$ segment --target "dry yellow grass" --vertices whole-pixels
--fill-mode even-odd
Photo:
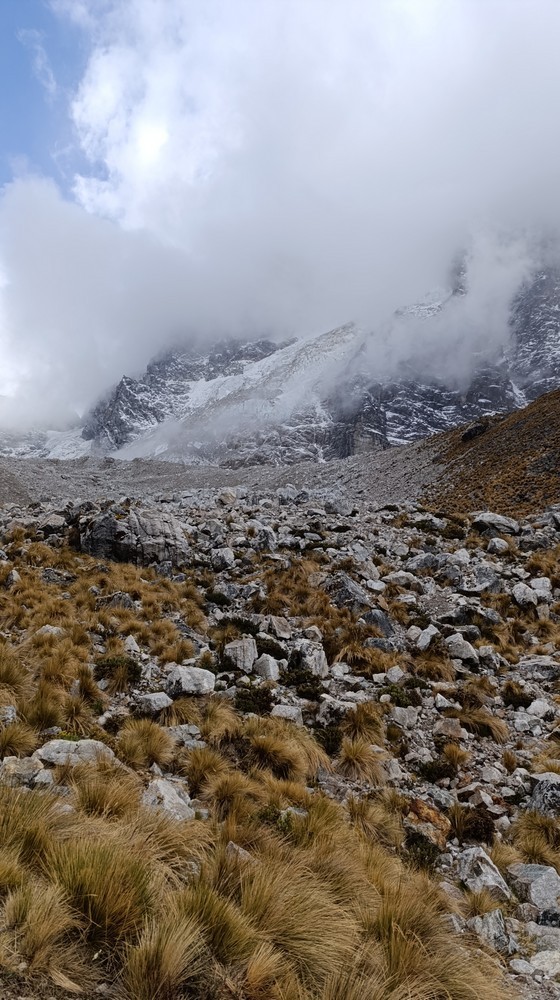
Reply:
[[[191,655],[176,621],[205,629],[201,588],[212,586],[211,575],[202,573],[181,585],[126,564],[103,566],[88,557],[32,541],[21,556],[25,533],[16,531],[9,543],[21,569],[21,584],[6,592],[0,613],[0,630],[9,631],[13,641],[0,647],[0,703],[17,705],[18,720],[0,729],[0,752],[30,754],[46,725],[62,725],[64,732],[106,739],[127,767],[107,758],[56,770],[57,794],[0,787],[0,970],[25,969],[30,985],[36,975],[64,987],[94,988],[98,969],[120,1000],[176,1000],[185,995],[207,1000],[448,1000],[508,1000],[498,969],[477,956],[475,968],[468,948],[445,926],[445,904],[433,884],[412,872],[399,856],[403,849],[402,802],[396,791],[364,789],[383,782],[384,719],[376,704],[359,705],[342,721],[339,750],[328,753],[308,729],[279,719],[242,717],[225,698],[177,699],[164,722],[194,722],[209,746],[181,752],[161,724],[145,719],[129,719],[107,732],[97,728],[96,718],[109,702],[97,685],[103,674],[113,692],[128,691],[138,665],[123,662],[128,634],[162,662]],[[362,646],[375,629],[364,629],[349,612],[334,607],[321,587],[321,556],[294,560],[289,570],[268,572],[268,608],[293,612],[323,628],[330,658],[349,658],[360,673],[386,668],[395,658]],[[142,805],[142,792],[152,763],[186,776],[192,795],[199,795],[211,818],[180,822]],[[333,769],[376,797],[350,797],[344,805],[330,799],[317,788],[317,773]],[[526,852],[531,837],[549,852],[557,852],[550,829],[513,831]],[[71,571],[67,600],[41,576],[45,566]],[[133,608],[104,607],[95,603],[121,590],[131,595]],[[43,623],[60,626],[64,633],[37,633]],[[484,900],[468,904],[481,911]]]
[[[170,763],[173,758],[175,747],[172,737],[161,727],[156,723],[147,719],[127,720],[119,734],[118,741],[119,756],[129,765],[139,768],[149,768],[152,764],[165,765]]]

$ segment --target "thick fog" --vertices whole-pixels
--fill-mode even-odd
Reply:
[[[506,342],[508,307],[514,292],[534,264],[541,233],[553,238],[559,225],[560,134],[558,130],[560,3],[546,0],[224,0],[52,0],[53,11],[79,24],[89,54],[84,75],[68,98],[67,111],[74,125],[75,158],[68,152],[66,192],[29,168],[4,188],[0,198],[0,392],[14,397],[7,410],[23,422],[60,423],[71,410],[83,411],[121,374],[138,372],[158,349],[184,338],[202,343],[224,336],[304,336],[353,320],[371,332],[369,358],[373,373],[388,373],[405,358],[432,358],[442,371],[463,379],[473,352]],[[468,293],[442,318],[388,323],[393,312],[433,290],[448,288],[451,265],[466,250]]]

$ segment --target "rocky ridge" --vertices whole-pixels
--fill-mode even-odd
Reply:
[[[140,377],[125,376],[86,416],[82,426],[69,431],[2,436],[0,455],[72,459],[87,454],[115,454],[122,458],[153,458],[186,463],[209,463],[232,468],[262,464],[283,465],[348,457],[391,445],[408,443],[496,413],[512,412],[560,385],[560,273],[555,266],[538,269],[512,302],[509,341],[504,347],[465,359],[462,372],[453,379],[446,373],[439,335],[437,346],[417,352],[418,324],[429,329],[430,321],[457,323],[453,310],[468,290],[458,279],[451,289],[426,302],[398,312],[380,336],[379,357],[372,348],[376,339],[351,324],[302,340],[277,343],[267,340],[222,343],[209,350],[179,347],[154,359]],[[394,337],[409,342],[409,356],[391,368],[382,362],[383,346]]]

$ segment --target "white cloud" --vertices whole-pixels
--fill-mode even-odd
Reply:
[[[70,108],[79,147],[90,166],[75,177],[74,205],[63,202],[50,185],[23,177],[3,195],[1,255],[10,285],[3,293],[13,365],[21,352],[38,359],[28,384],[43,384],[49,370],[85,405],[112,379],[142,363],[172,335],[289,334],[324,329],[352,318],[376,329],[394,310],[443,280],[453,254],[474,236],[475,260],[485,261],[486,284],[478,278],[467,316],[458,311],[454,337],[436,323],[413,335],[442,344],[465,340],[465,350],[490,322],[492,343],[504,338],[506,298],[528,265],[523,240],[487,235],[558,225],[557,178],[560,172],[560,138],[553,124],[560,91],[560,66],[556,52],[560,15],[557,0],[540,0],[538,5],[499,0],[345,0],[50,0],[54,11],[81,26],[90,45],[89,61]],[[391,360],[406,354],[412,333],[392,333]],[[383,348],[373,337],[371,359]]]
[[[53,99],[59,89],[46,51],[43,42],[43,37],[42,33],[34,29],[22,29],[17,33],[17,37],[21,44],[25,46],[32,54],[32,67],[35,76],[48,95],[49,99]]]

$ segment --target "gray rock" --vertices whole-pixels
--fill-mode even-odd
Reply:
[[[140,653],[140,648],[136,640],[133,635],[130,635],[125,638],[124,645],[126,652],[130,655],[135,655]]]
[[[499,533],[516,535],[520,533],[520,527],[519,522],[511,518],[491,512],[479,512],[473,518],[473,527],[482,530],[489,528]]]
[[[148,565],[152,563],[170,562],[172,566],[181,567],[189,561],[190,550],[180,522],[169,513],[151,510],[132,509],[122,516],[111,510],[98,514],[84,524],[80,524],[80,542],[82,550],[92,555],[123,561],[131,562],[137,565]]]
[[[23,786],[30,786],[34,784],[35,780],[44,767],[43,763],[35,757],[21,758],[13,756],[8,756],[3,759],[0,765],[0,784],[12,787]]]
[[[95,761],[100,755],[113,758],[114,754],[112,750],[100,741],[90,739],[78,740],[55,739],[50,741],[36,751],[33,756],[41,762],[55,766],[66,764],[73,766],[79,763]]]
[[[440,693],[437,693],[434,700],[434,707],[439,711],[455,707],[453,703]]]
[[[285,704],[280,704],[273,707],[270,714],[272,717],[281,718],[292,722],[298,726],[303,726],[303,718],[301,710],[299,707]]]
[[[416,641],[416,645],[419,651],[423,651],[427,650],[432,642],[440,633],[438,628],[432,624],[428,626],[428,627],[421,631]]]
[[[551,978],[560,975],[560,951],[541,951],[531,956],[531,965],[537,970],[541,972],[546,976]]]
[[[36,635],[38,636],[42,635],[63,636],[66,634],[66,630],[58,626],[54,626],[49,624],[45,624],[37,630]]]
[[[509,967],[512,973],[516,975],[528,976],[532,976],[535,971],[534,965],[522,959],[514,959],[509,962]]]
[[[537,594],[539,601],[552,602],[553,598],[551,580],[547,577],[538,577],[530,579],[530,586]]]
[[[289,640],[292,636],[292,629],[288,621],[284,618],[271,615],[267,619],[267,628],[270,633],[277,638],[283,640]]]
[[[387,681],[390,684],[399,684],[406,675],[406,672],[398,666],[394,666],[389,668],[386,673]]]
[[[301,666],[312,673],[315,677],[324,678],[328,677],[328,662],[323,648],[320,643],[304,639],[302,640],[297,640],[294,648],[301,658]]]
[[[173,704],[172,700],[164,691],[149,693],[140,696],[137,700],[137,705],[140,712],[149,715],[156,715]]]
[[[487,548],[487,552],[491,554],[501,555],[508,551],[509,547],[507,542],[503,539],[499,537],[493,537],[489,542]]]
[[[5,580],[5,584],[4,584],[7,589],[10,589],[16,585],[21,582],[21,577],[17,570],[14,567],[8,574]]]
[[[478,663],[479,659],[477,650],[459,633],[454,633],[444,641],[451,657],[469,663]]]
[[[529,804],[529,808],[538,812],[544,815],[553,817],[560,814],[560,775],[553,772],[545,772],[533,776],[536,782]]]
[[[558,903],[560,896],[560,877],[553,867],[535,864],[520,864],[507,866],[508,880],[514,891],[520,900],[531,903],[541,910],[553,910],[558,911]]]
[[[56,513],[52,513],[39,523],[39,528],[43,533],[45,537],[47,537],[53,534],[59,535],[63,533],[67,525],[66,519],[62,516]]]
[[[253,669],[255,674],[266,680],[279,681],[280,672],[278,662],[271,655],[264,653],[254,662]]]
[[[238,670],[243,673],[248,674],[252,672],[254,664],[258,656],[257,646],[254,638],[250,636],[246,636],[242,638],[234,640],[226,644],[224,650],[224,660],[234,669]]]
[[[194,740],[200,737],[200,731],[197,726],[190,724],[179,724],[181,725],[166,727],[165,731],[180,745],[187,746]]]
[[[375,608],[362,615],[363,621],[367,624],[376,626],[385,638],[390,638],[394,633],[394,629],[387,614],[380,609]]]
[[[502,912],[499,908],[492,911],[481,916],[477,916],[467,921],[467,926],[479,937],[500,953],[507,955],[514,954],[518,949],[517,942],[511,938],[507,931]]]
[[[218,570],[223,570],[233,567],[235,563],[235,555],[233,551],[230,547],[225,547],[216,549],[212,552],[211,559],[213,569]]]
[[[401,570],[391,572],[383,577],[383,581],[389,584],[393,584],[400,587],[408,588],[421,589],[421,584],[418,578],[414,574]]]
[[[393,706],[390,712],[389,719],[405,729],[413,729],[417,723],[418,713],[418,709],[412,706],[407,707]]]
[[[334,604],[340,607],[347,607],[352,609],[358,611],[371,606],[372,601],[366,590],[358,584],[346,573],[341,571],[337,573],[327,581],[326,588]]]
[[[480,773],[480,781],[494,785],[496,785],[503,780],[503,775],[497,767],[491,766],[485,766]]]
[[[501,902],[511,901],[512,895],[510,890],[498,869],[486,852],[480,847],[472,847],[463,850],[459,858],[458,873],[461,880],[469,890],[476,891],[487,890],[493,898]]]
[[[513,587],[512,591],[512,595],[516,603],[522,608],[532,606],[536,606],[538,602],[538,597],[536,591],[524,583],[520,582]]]
[[[209,694],[214,691],[216,678],[212,672],[198,667],[173,665],[167,676],[167,692],[173,699],[182,695],[202,695]]]
[[[119,591],[104,597],[99,597],[96,602],[96,608],[118,608],[127,610],[131,610],[135,608],[134,599],[126,592]]]
[[[536,699],[530,704],[526,710],[527,714],[537,719],[552,718],[554,717],[554,708],[550,703],[543,699]]]
[[[442,736],[453,739],[466,739],[468,735],[467,731],[461,726],[460,721],[456,718],[444,718],[435,723],[433,729],[434,735]]]
[[[179,821],[195,819],[195,811],[192,807],[190,798],[184,788],[179,784],[163,778],[157,778],[150,782],[142,796],[143,804],[149,808],[164,811]]]

